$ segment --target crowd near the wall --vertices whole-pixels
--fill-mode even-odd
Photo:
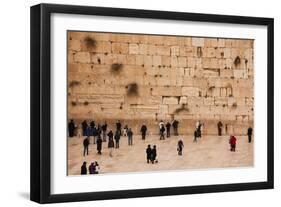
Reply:
[[[111,128],[108,131],[108,126],[106,122],[102,124],[97,124],[93,121],[87,122],[85,119],[81,124],[81,132],[78,131],[78,126],[72,119],[68,124],[68,135],[70,138],[76,136],[80,137],[82,136],[84,137],[83,142],[83,156],[87,156],[89,153],[89,147],[92,137],[92,143],[96,145],[97,153],[98,155],[102,155],[103,143],[107,142],[107,146],[109,150],[109,156],[113,158],[113,148],[119,149],[120,140],[122,136],[127,137],[128,143],[129,146],[133,146],[133,139],[134,133],[130,127],[125,124],[122,129],[122,124],[119,119],[116,123],[116,127],[114,132]],[[165,140],[165,138],[169,138],[171,135],[171,128],[173,129],[172,132],[174,136],[179,136],[178,130],[179,126],[179,121],[175,120],[165,122],[161,120],[159,123],[159,128],[160,140]],[[87,162],[83,162],[81,169],[81,175],[90,174],[98,174],[100,167],[98,163],[94,160],[89,166],[87,170]],[[158,163],[157,154],[157,146],[155,145],[151,146],[150,143],[145,150],[147,161],[147,163]],[[204,126],[204,123],[197,121],[194,130],[194,135],[193,142],[197,143],[197,140],[201,138]],[[229,142],[231,152],[235,152],[237,143],[237,139],[234,135],[230,135]],[[140,132],[142,140],[146,139],[148,128],[144,122],[140,128]],[[178,154],[180,157],[183,153],[184,144],[182,140],[178,140],[177,147]],[[253,130],[250,126],[247,131],[248,143],[252,143],[252,138]],[[222,136],[223,123],[220,120],[217,124],[218,136]]]

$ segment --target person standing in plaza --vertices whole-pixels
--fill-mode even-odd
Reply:
[[[86,120],[84,120],[81,125],[82,127],[82,136],[86,136],[86,132],[88,125]]]
[[[128,126],[126,124],[123,129],[123,136],[127,136],[128,128]]]
[[[231,151],[235,152],[236,148],[236,146],[237,140],[235,136],[231,135],[229,141],[230,147],[230,151]]]
[[[94,126],[92,131],[93,139],[93,144],[96,144],[96,142],[98,135],[98,131],[97,126]]]
[[[180,155],[181,157],[183,149],[184,145],[182,140],[179,140],[178,143],[177,147],[178,155]]]
[[[84,161],[81,167],[81,175],[86,175],[87,173],[87,168],[86,164],[88,164]]]
[[[113,155],[113,149],[114,147],[113,134],[111,130],[110,131],[108,134],[109,139],[108,140],[109,155],[111,158]]]
[[[116,124],[116,132],[120,132],[119,133],[121,137],[121,128],[122,126],[119,119]]]
[[[223,125],[221,121],[220,120],[217,124],[218,132],[218,136],[221,136],[222,134],[222,129]]]
[[[114,134],[115,144],[115,148],[119,148],[120,135],[120,131],[116,131],[115,136]]]
[[[73,137],[74,135],[75,128],[75,124],[73,120],[72,118],[68,125],[68,127],[69,137]]]
[[[166,123],[166,134],[167,138],[170,137],[170,129],[171,125],[169,121]]]
[[[131,146],[133,145],[133,133],[130,127],[127,132],[128,140],[128,145]]]
[[[146,154],[147,162],[148,163],[152,160],[151,157],[151,151],[152,153],[151,145],[148,145],[146,150]]]
[[[156,159],[157,155],[156,145],[154,145],[152,150],[151,151],[151,161],[153,165]]]
[[[97,141],[97,148],[98,154],[100,154],[101,156],[102,152],[101,154],[102,146],[102,140],[100,135],[99,134]]]
[[[160,129],[160,140],[164,140],[166,138],[164,136],[165,128],[163,123]]]
[[[87,153],[88,156],[89,151],[89,147],[88,149],[89,143],[89,137],[86,137],[83,141],[83,146],[84,148],[83,155],[84,157]]]
[[[145,140],[146,137],[147,127],[143,122],[143,124],[140,131],[142,136],[142,140]]]
[[[197,131],[199,130],[195,129],[194,132],[194,137],[193,142],[197,142],[197,137],[198,139]]]
[[[101,130],[102,128],[102,133],[103,141],[106,142],[106,137],[107,127],[107,123],[106,122],[102,125]]]
[[[174,119],[172,123],[174,134],[176,136],[178,136],[178,129],[179,121],[178,121]]]
[[[248,143],[251,143],[252,139],[252,134],[253,130],[252,127],[249,127],[247,131],[248,139]]]
[[[163,125],[164,127],[164,122],[161,120],[159,123],[159,133],[161,136],[161,129]]]

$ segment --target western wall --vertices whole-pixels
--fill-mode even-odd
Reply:
[[[108,122],[110,128],[115,129],[115,122],[119,119],[124,124],[128,124],[135,133],[139,133],[140,125],[145,122],[148,126],[148,133],[158,133],[158,124],[160,120],[166,121],[176,119],[180,122],[179,127],[180,134],[193,134],[195,122],[199,120],[204,123],[203,134],[217,134],[217,124],[220,119],[223,124],[223,134],[245,135],[248,127],[253,125],[254,106],[253,57],[253,48],[254,40],[211,38],[200,38],[196,37],[131,34],[88,32],[80,32],[70,31],[68,37],[68,120],[73,119],[79,126],[82,120],[94,120],[98,123]]]

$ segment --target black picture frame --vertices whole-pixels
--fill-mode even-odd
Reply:
[[[274,149],[273,145],[274,129],[274,65],[274,20],[270,18],[205,14],[146,10],[95,7],[51,4],[40,4],[31,7],[31,55],[30,59],[31,63],[31,146],[30,156],[31,158],[30,191],[30,200],[40,203],[68,202],[79,201],[128,198],[154,196],[161,196],[185,194],[220,192],[265,189],[272,189],[274,186]],[[206,185],[200,186],[173,187],[165,188],[144,189],[113,191],[66,194],[51,194],[50,173],[51,168],[50,155],[51,105],[51,95],[50,46],[50,37],[51,27],[50,16],[54,13],[61,13],[91,15],[122,17],[147,18],[155,19],[174,20],[215,23],[225,23],[255,25],[263,25],[267,27],[267,76],[267,105],[267,128],[267,182],[255,182],[232,184]]]

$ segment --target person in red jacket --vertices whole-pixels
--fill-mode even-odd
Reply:
[[[235,153],[237,139],[232,135],[231,134],[229,141],[230,147],[230,151],[234,151]]]

